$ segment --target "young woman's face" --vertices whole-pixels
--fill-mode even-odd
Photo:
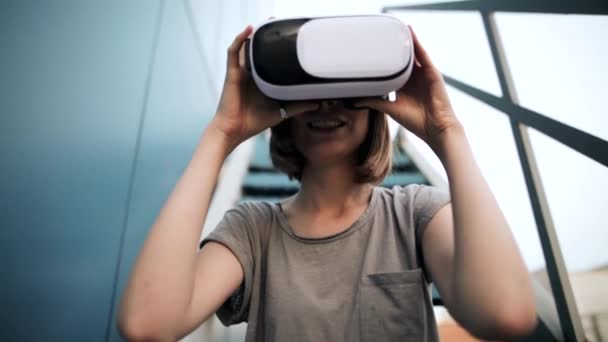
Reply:
[[[291,124],[291,131],[295,145],[304,156],[309,164],[320,164],[342,160],[351,160],[358,148],[364,140],[368,132],[369,116],[369,109],[346,109],[341,101],[326,100],[321,102],[318,110],[293,117]]]

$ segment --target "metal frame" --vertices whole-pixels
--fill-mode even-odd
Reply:
[[[560,338],[569,341],[584,341],[585,337],[561,251],[532,148],[530,144],[527,127],[531,127],[539,131],[603,165],[608,167],[608,142],[599,138],[519,105],[515,90],[499,33],[494,18],[495,12],[505,12],[608,15],[608,1],[574,1],[476,0],[405,6],[385,6],[381,12],[422,10],[445,11],[478,11],[481,16],[502,92],[502,96],[498,97],[445,75],[446,83],[467,94],[499,110],[509,117],[512,130],[531,203],[545,259],[548,274],[563,334]]]

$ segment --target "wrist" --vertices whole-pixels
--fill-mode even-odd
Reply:
[[[199,144],[202,144],[204,140],[208,141],[222,150],[226,158],[241,142],[233,136],[227,133],[220,127],[215,119],[212,119],[205,129],[201,138]]]
[[[438,134],[434,138],[432,142],[429,142],[429,145],[442,162],[444,162],[447,154],[452,153],[452,150],[461,148],[463,142],[467,143],[466,142],[466,134],[463,126],[458,122],[456,122],[443,130]]]

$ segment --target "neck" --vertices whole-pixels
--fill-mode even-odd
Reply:
[[[325,213],[335,213],[335,215],[339,215],[349,208],[367,203],[373,187],[367,183],[354,183],[353,163],[337,163],[332,165],[325,165],[321,166],[317,165],[305,168],[302,175],[301,188],[294,202],[301,210],[317,212],[322,209]]]

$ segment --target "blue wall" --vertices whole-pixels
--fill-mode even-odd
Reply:
[[[130,269],[148,230],[170,191],[188,162],[201,133],[214,111],[216,102],[202,58],[199,42],[193,31],[187,6],[181,1],[73,1],[1,1],[0,6],[0,313],[0,341],[119,341],[114,322],[119,299]]]

